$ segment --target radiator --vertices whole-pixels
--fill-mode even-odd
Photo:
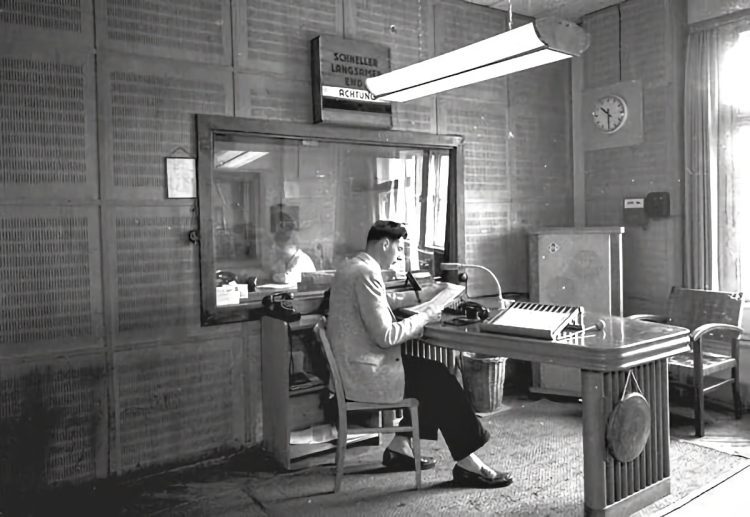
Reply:
[[[450,371],[455,371],[458,361],[459,352],[451,349],[429,344],[418,339],[414,339],[406,342],[403,346],[404,352],[408,355],[436,361],[441,363],[448,367]]]

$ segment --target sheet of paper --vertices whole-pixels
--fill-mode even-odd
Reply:
[[[442,311],[445,307],[457,299],[465,290],[465,286],[451,283],[444,283],[446,287],[431,299],[411,307],[401,308],[402,311],[413,313],[424,312],[428,307],[432,307],[438,312]]]

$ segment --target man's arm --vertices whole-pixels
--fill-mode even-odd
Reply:
[[[395,321],[389,308],[382,279],[377,277],[373,271],[367,270],[362,272],[362,276],[356,279],[355,290],[361,318],[364,323],[368,333],[378,346],[386,348],[398,345],[406,341],[420,336],[423,328],[429,320],[428,314],[417,314],[398,322]]]

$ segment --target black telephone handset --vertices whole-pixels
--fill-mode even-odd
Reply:
[[[460,303],[457,309],[457,311],[465,315],[467,319],[474,320],[483,320],[488,317],[490,312],[488,308],[476,302],[470,301],[465,301]]]
[[[298,321],[301,317],[301,313],[295,310],[292,301],[294,297],[293,293],[281,292],[265,296],[262,300],[262,304],[268,316],[288,322]]]

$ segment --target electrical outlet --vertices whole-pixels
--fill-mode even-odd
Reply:
[[[644,209],[644,198],[624,198],[624,209]]]
[[[644,205],[644,198],[624,198],[623,207],[623,221],[625,226],[641,226],[646,227],[648,220]]]

